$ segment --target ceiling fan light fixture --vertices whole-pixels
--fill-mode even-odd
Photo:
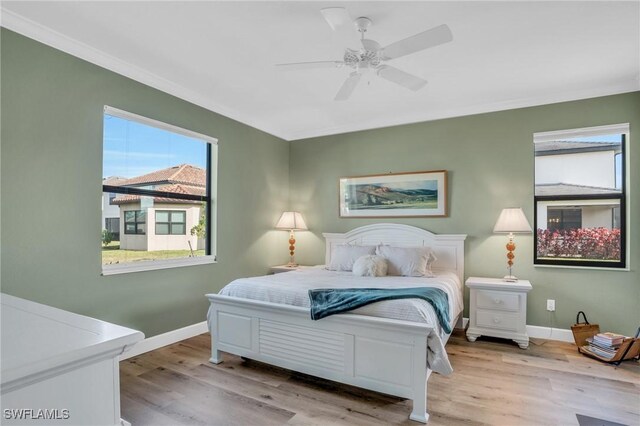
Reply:
[[[363,74],[371,70],[375,70],[377,76],[412,91],[417,91],[423,88],[428,82],[424,79],[384,63],[390,60],[422,51],[440,45],[450,42],[454,39],[450,29],[446,23],[382,47],[376,41],[364,38],[365,33],[373,23],[368,17],[362,17],[352,20],[347,10],[341,6],[321,9],[322,14],[332,30],[340,33],[348,47],[344,50],[343,61],[322,61],[301,63],[279,64],[279,69],[295,69],[337,67],[347,66],[354,70],[346,79],[334,99],[341,101],[349,98],[357,85]],[[359,39],[353,29],[354,25],[360,35]],[[360,47],[355,49],[357,43]]]

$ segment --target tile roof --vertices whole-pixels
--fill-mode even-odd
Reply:
[[[155,190],[180,194],[186,194],[203,196],[206,195],[206,189],[203,187],[178,184],[169,184],[156,187]],[[131,194],[120,194],[110,202],[115,205],[138,203],[143,196]],[[185,200],[163,197],[153,197],[154,203],[192,204],[199,204],[200,201]]]
[[[151,184],[161,184],[165,183],[176,184],[184,184],[192,186],[206,187],[206,170],[189,164],[179,165],[159,170],[140,176],[134,177],[126,180],[120,183],[121,186],[143,186]]]
[[[579,141],[555,140],[557,141],[539,142],[535,143],[535,150],[536,154],[549,152],[566,151],[576,151],[585,152],[607,150],[607,149],[614,150],[621,150],[621,142],[589,142]]]
[[[563,183],[556,183],[552,184],[539,184],[535,186],[535,196],[560,195],[579,195],[602,194],[609,194],[620,193],[620,190],[615,188],[598,187]]]
[[[110,177],[103,178],[102,184],[105,185],[117,186],[121,184],[127,180],[127,178],[126,177],[114,176],[108,176]]]

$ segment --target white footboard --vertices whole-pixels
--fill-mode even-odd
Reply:
[[[403,321],[354,315],[336,315],[317,321],[311,321],[308,309],[298,307],[210,294],[211,307],[208,320],[212,338],[212,363],[222,362],[220,350],[285,368],[323,378],[413,400],[412,420],[426,423],[427,380],[431,371],[427,367],[427,338],[430,328],[426,325]]]

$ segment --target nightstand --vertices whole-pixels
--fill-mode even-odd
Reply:
[[[526,323],[527,293],[533,288],[528,280],[519,280],[515,282],[507,282],[502,279],[471,277],[466,280],[466,286],[470,288],[470,315],[469,326],[466,332],[467,339],[472,342],[482,335],[510,339],[514,340],[523,350],[529,346],[529,338],[526,329]]]
[[[287,272],[304,269],[311,268],[311,266],[306,266],[300,265],[292,267],[285,264],[285,265],[274,266],[270,268],[270,272],[274,274]]]

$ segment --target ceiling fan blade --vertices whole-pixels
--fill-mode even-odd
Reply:
[[[341,7],[331,7],[327,8],[321,9],[321,13],[333,31],[338,31],[345,27],[350,27],[348,28],[353,29],[353,21],[348,12],[345,8]]]
[[[427,81],[421,78],[391,66],[383,65],[378,67],[376,72],[378,76],[404,87],[413,91],[417,91],[424,87],[427,83]]]
[[[344,65],[344,62],[340,61],[315,61],[313,62],[290,63],[278,64],[274,65],[279,69],[286,70],[299,70],[308,69],[331,68],[338,68]]]
[[[361,74],[357,72],[353,72],[345,81],[336,95],[334,100],[339,101],[347,100],[351,95],[358,83],[361,78]]]
[[[404,56],[442,44],[452,41],[453,37],[449,27],[445,24],[444,24],[415,35],[388,45],[383,50],[383,57],[388,60]]]

